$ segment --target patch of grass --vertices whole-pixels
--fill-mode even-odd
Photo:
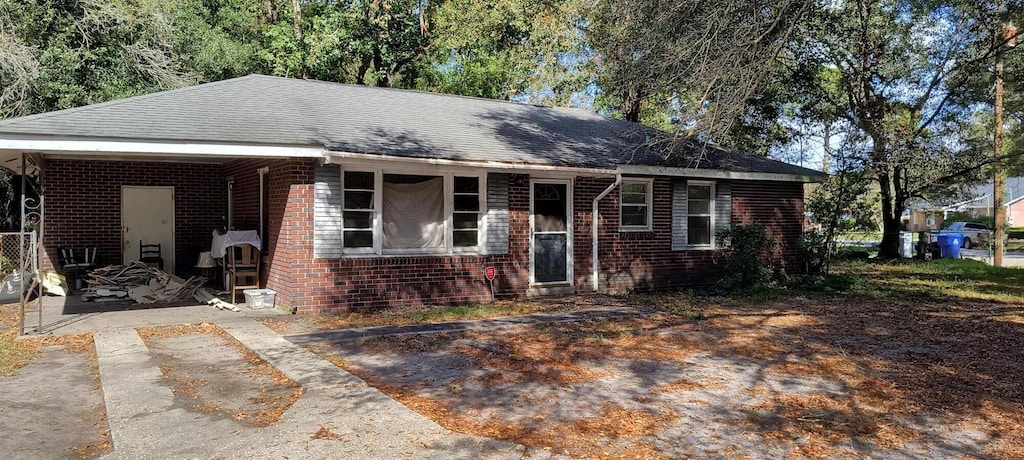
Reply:
[[[37,344],[26,340],[17,340],[18,332],[18,305],[11,304],[0,306],[0,377],[13,375],[18,369],[32,362],[39,354]]]
[[[854,231],[837,234],[835,238],[838,241],[879,241],[882,239],[883,235],[881,231],[862,231],[860,232]]]
[[[860,278],[862,282],[856,285],[850,292],[868,297],[901,299],[914,298],[941,298],[956,297],[968,299],[1019,303],[1024,295],[1024,270],[1017,268],[994,267],[980,261],[961,259],[938,259],[929,261],[903,260],[884,262],[846,261],[835,266],[835,274]]]

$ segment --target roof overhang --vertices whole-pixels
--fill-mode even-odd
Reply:
[[[393,155],[335,151],[319,146],[208,143],[173,140],[145,140],[90,138],[22,136],[0,136],[0,166],[20,174],[22,153],[40,154],[44,159],[81,159],[135,161],[179,161],[221,163],[234,159],[253,158],[298,158],[321,159],[325,162],[361,166],[376,166],[382,163],[476,169],[511,172],[565,174],[588,176],[612,176],[619,174],[655,176],[688,177],[706,179],[751,180],[799,182],[822,182],[826,176],[732,171],[709,169],[635,165],[620,165],[613,167],[581,167],[544,164],[405,157]]]
[[[20,158],[22,153],[38,153],[45,159],[87,159],[110,160],[156,161],[225,162],[233,159],[248,158],[323,158],[325,150],[322,146],[311,146],[226,144],[179,141],[128,140],[120,139],[33,137],[7,137],[0,134],[0,166],[20,174]]]
[[[618,173],[614,168],[577,167],[525,163],[515,163],[484,161],[476,161],[430,158],[398,157],[398,156],[337,151],[328,151],[326,155],[326,162],[361,167],[377,167],[382,163],[399,164],[415,166],[441,166],[449,168],[483,169],[492,171],[513,172],[521,171],[525,173],[538,172],[560,173],[588,176],[612,176]]]
[[[811,183],[818,183],[823,182],[827,175],[818,176],[814,175],[755,172],[731,171],[710,169],[633,165],[623,165],[618,167],[618,171],[623,174],[654,176],[688,177],[704,179],[715,179],[761,181],[777,181]]]

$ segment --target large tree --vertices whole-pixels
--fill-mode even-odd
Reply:
[[[944,185],[977,171],[990,159],[970,153],[963,136],[970,113],[988,100],[989,94],[968,83],[980,75],[988,75],[995,54],[1008,45],[1000,33],[1002,23],[1021,11],[1018,5],[990,5],[966,1],[880,0],[852,0],[829,2],[792,0],[767,7],[761,2],[738,0],[712,3],[689,1],[666,3],[635,0],[616,2],[604,1],[604,19],[596,25],[611,24],[615,36],[631,38],[614,42],[602,52],[616,59],[611,84],[628,101],[630,92],[639,89],[640,94],[669,91],[678,96],[686,117],[680,127],[690,136],[712,141],[727,139],[737,121],[751,120],[750,111],[765,104],[778,107],[779,116],[828,127],[850,128],[845,140],[859,153],[880,187],[883,231],[880,256],[896,257],[900,218],[910,199],[934,192]]]

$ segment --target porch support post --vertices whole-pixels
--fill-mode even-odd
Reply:
[[[27,297],[26,288],[27,276],[25,263],[26,257],[25,242],[25,235],[26,203],[26,156],[23,150],[21,153],[21,194],[19,206],[20,210],[19,257],[19,267],[18,265],[20,283],[19,288],[20,297],[19,324],[18,335],[24,335]]]

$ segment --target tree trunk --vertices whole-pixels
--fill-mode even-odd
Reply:
[[[303,42],[302,19],[302,8],[300,0],[292,0],[293,20],[293,34],[297,46],[300,50],[301,56],[299,67],[299,76],[304,79],[309,78],[308,70],[306,64],[306,59],[304,51],[305,47]]]
[[[899,239],[901,210],[897,213],[898,201],[893,193],[893,178],[891,174],[892,169],[887,162],[887,147],[884,140],[874,135],[872,157],[875,164],[875,173],[880,188],[882,219],[882,238],[879,248],[878,259],[893,259],[899,257]]]
[[[626,121],[637,123],[640,121],[641,105],[643,97],[639,90],[637,90],[635,85],[631,85],[626,90],[623,99],[623,116]]]

